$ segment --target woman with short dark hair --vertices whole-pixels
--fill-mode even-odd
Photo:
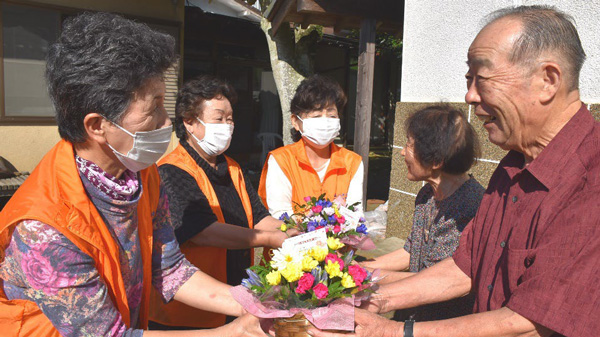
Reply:
[[[229,147],[234,127],[232,104],[237,98],[234,88],[227,82],[211,75],[204,75],[186,82],[179,92],[176,104],[175,131],[180,140],[177,148],[159,162],[159,171],[166,188],[175,234],[187,259],[199,268],[218,280],[231,285],[239,285],[246,275],[245,270],[253,264],[253,247],[279,247],[288,236],[279,229],[282,222],[270,216],[250,182],[245,176],[237,162],[222,153]],[[153,299],[151,314],[151,327],[166,329],[174,327],[187,327],[208,328],[223,325],[226,321],[226,316],[195,309],[176,301],[163,305],[158,296]]]
[[[291,104],[293,131],[295,143],[282,147],[270,152],[262,172],[259,193],[272,216],[279,217],[286,212],[289,216],[295,212],[295,205],[305,203],[304,197],[317,197],[322,194],[331,199],[339,195],[345,196],[347,204],[362,203],[364,169],[362,159],[358,154],[334,144],[333,140],[338,136],[340,129],[340,117],[347,100],[343,90],[337,82],[319,75],[314,75],[302,81],[297,90]]]
[[[439,104],[426,107],[410,115],[405,124],[407,142],[401,153],[404,157],[407,168],[407,178],[411,181],[424,181],[424,185],[416,196],[412,230],[407,239],[404,248],[362,263],[363,266],[373,269],[380,269],[388,276],[380,282],[389,283],[416,273],[452,255],[458,246],[460,234],[467,224],[475,215],[484,193],[484,189],[475,178],[467,173],[479,155],[479,145],[476,133],[462,112],[446,104]],[[472,312],[473,298],[469,296],[454,300],[396,312],[396,318],[403,320],[410,318],[421,321],[443,319],[465,315]]]
[[[241,316],[245,311],[231,296],[229,286],[214,279],[188,262],[180,252],[171,224],[167,198],[155,164],[168,148],[173,127],[164,106],[165,91],[164,72],[176,61],[174,38],[110,13],[85,13],[67,19],[58,41],[50,47],[47,62],[47,77],[50,95],[55,105],[58,127],[62,140],[49,151],[0,213],[0,324],[2,336],[170,336],[172,332],[147,332],[151,287],[164,302],[176,299],[196,308]],[[231,324],[212,331],[195,331],[193,335],[264,335],[256,318],[246,315]]]

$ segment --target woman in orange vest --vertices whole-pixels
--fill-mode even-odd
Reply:
[[[338,136],[340,128],[340,114],[343,110],[347,99],[342,89],[337,82],[319,75],[314,75],[303,80],[299,86],[291,103],[291,107],[294,143],[271,151],[262,172],[259,190],[260,195],[272,215],[277,218],[294,213],[294,205],[306,203],[304,198],[324,194],[331,199],[339,195],[345,195],[348,206],[362,201],[364,168],[360,155],[332,143],[334,138]]]
[[[164,107],[165,87],[163,74],[176,60],[174,38],[113,14],[103,13],[85,13],[66,20],[63,30],[57,42],[50,47],[47,62],[48,89],[55,106],[58,129],[62,140],[49,151],[0,213],[0,331],[3,336],[169,336],[174,332],[143,332],[148,323],[150,291],[153,286],[163,301],[177,300],[194,307],[230,315],[242,315],[244,311],[230,295],[229,287],[199,270],[184,258],[180,251],[171,225],[167,197],[154,164],[168,148],[172,126]],[[199,331],[194,335],[244,335],[265,336],[256,318],[247,315],[216,331]]]
[[[165,184],[176,236],[187,259],[200,269],[220,281],[238,286],[246,275],[245,271],[253,262],[253,247],[279,247],[288,236],[279,230],[282,222],[270,216],[252,185],[244,176],[240,167],[234,160],[222,154],[229,146],[234,128],[232,104],[236,102],[236,93],[231,85],[213,76],[203,75],[186,83],[180,90],[176,105],[175,130],[180,142],[176,149],[159,162],[159,172]],[[226,316],[197,310],[177,301],[164,305],[156,295],[151,304],[151,328],[168,329],[175,327],[190,327],[203,328],[216,327],[226,323]]]

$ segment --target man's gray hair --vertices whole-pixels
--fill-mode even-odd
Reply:
[[[546,51],[558,52],[561,58],[558,62],[564,61],[563,67],[567,75],[568,85],[570,90],[578,89],[580,72],[586,57],[573,18],[569,15],[552,6],[542,5],[508,7],[493,12],[487,16],[487,25],[503,18],[514,18],[522,22],[523,27],[521,36],[514,43],[510,58],[512,63],[531,67],[540,55]]]

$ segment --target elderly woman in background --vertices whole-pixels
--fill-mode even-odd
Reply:
[[[363,263],[364,267],[381,269],[388,276],[380,282],[387,283],[412,275],[452,255],[458,246],[460,234],[467,224],[475,215],[484,193],[484,189],[475,178],[467,174],[479,152],[478,140],[475,132],[461,111],[444,104],[427,107],[412,114],[406,121],[407,142],[401,153],[404,157],[407,168],[407,178],[411,181],[421,181],[426,182],[417,195],[412,229],[408,237],[404,248]],[[425,321],[443,319],[465,315],[472,312],[473,300],[471,296],[442,303],[410,309],[396,313],[396,318],[404,320],[412,316],[414,320]],[[402,273],[394,273],[394,271],[409,271]]]
[[[304,198],[308,196],[317,197],[322,194],[331,199],[338,195],[345,195],[348,205],[362,202],[364,169],[362,159],[358,154],[334,144],[333,140],[340,134],[340,115],[344,108],[347,99],[341,87],[337,82],[319,75],[314,75],[303,80],[299,86],[291,103],[292,123],[295,143],[271,151],[262,172],[259,190],[259,194],[273,216],[279,217],[284,213],[291,215],[294,211],[294,205],[305,203]]]
[[[221,281],[233,285],[239,285],[246,274],[244,270],[253,264],[253,247],[280,247],[287,234],[278,230],[282,222],[270,216],[248,179],[244,176],[238,163],[223,154],[229,146],[234,128],[232,104],[236,102],[236,93],[231,85],[213,76],[205,75],[187,82],[180,90],[176,105],[175,130],[180,142],[176,149],[159,162],[159,171],[167,192],[176,236],[187,259],[202,270]],[[203,328],[223,325],[227,321],[224,315],[202,312],[177,301],[164,305],[156,297],[151,308],[151,327],[166,329],[170,326]]]
[[[86,13],[67,20],[58,41],[50,48],[47,63],[48,90],[54,102],[61,141],[50,150],[0,214],[0,326],[4,336],[169,336],[174,332],[142,332],[148,322],[150,290],[153,285],[164,302],[176,299],[191,306],[230,315],[241,315],[244,311],[231,297],[228,286],[200,271],[186,260],[180,251],[171,224],[167,198],[154,163],[166,150],[170,141],[172,126],[164,107],[165,87],[162,75],[176,60],[173,38],[113,14],[101,13]],[[249,335],[264,336],[256,318],[245,316],[220,329],[193,332],[198,336]]]

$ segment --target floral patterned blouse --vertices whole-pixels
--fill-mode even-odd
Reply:
[[[81,179],[88,194],[115,239],[119,242],[122,273],[131,313],[131,328],[127,328],[109,295],[107,287],[96,269],[92,258],[84,253],[56,229],[39,221],[27,220],[20,222],[13,233],[11,242],[6,250],[6,257],[0,268],[0,276],[4,281],[4,291],[9,299],[26,299],[36,303],[57,329],[62,336],[142,336],[143,330],[138,330],[142,289],[142,264],[137,227],[137,205],[141,190],[137,175],[129,171],[124,172],[122,179],[118,179],[105,172],[93,163],[76,156]],[[159,206],[153,217],[154,237],[152,259],[152,282],[165,301],[170,301],[178,290],[197,270],[180,252],[171,224],[167,197],[161,184]]]

